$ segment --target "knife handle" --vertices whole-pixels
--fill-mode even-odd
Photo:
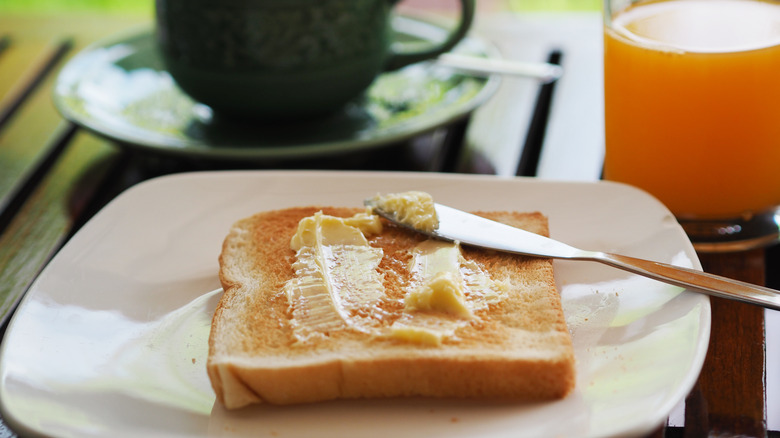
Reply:
[[[594,253],[593,260],[618,268],[674,285],[690,289],[710,295],[749,303],[776,310],[780,310],[780,292],[772,289],[707,273],[701,271],[675,266],[668,264],[608,253]]]

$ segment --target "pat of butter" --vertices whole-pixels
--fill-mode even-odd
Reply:
[[[431,239],[420,242],[413,250],[409,269],[413,277],[413,283],[418,287],[432,283],[436,277],[446,273],[461,286],[460,289],[465,297],[465,302],[470,312],[486,308],[491,304],[501,301],[507,289],[506,285],[495,281],[474,262],[464,258],[458,244]]]
[[[349,218],[339,218],[319,213],[303,219],[299,223],[297,231],[289,244],[296,252],[296,260],[293,264],[294,277],[286,283],[284,290],[291,308],[293,333],[297,341],[305,341],[313,336],[326,336],[332,332],[347,329],[351,329],[366,333],[375,333],[383,316],[378,304],[384,297],[383,279],[377,268],[383,256],[382,250],[369,245],[364,234],[381,232],[381,223],[378,217],[367,213],[361,213]]]
[[[407,311],[434,311],[441,312],[471,320],[474,316],[473,312],[466,306],[462,282],[451,272],[443,271],[436,274],[432,279],[416,290],[408,294],[405,299],[405,303]]]
[[[470,323],[477,318],[474,312],[502,300],[507,290],[506,285],[494,281],[473,261],[466,260],[461,253],[459,244],[430,239],[419,243],[413,250],[409,268],[412,278],[405,300],[404,313],[390,327],[390,338],[402,341],[430,345],[439,345],[446,339],[456,339],[456,330]]]
[[[343,218],[325,215],[318,211],[314,216],[306,217],[299,222],[296,234],[292,237],[290,246],[293,250],[297,251],[306,246],[342,244],[347,245],[367,245],[366,235],[380,234],[382,230],[382,226],[378,216],[371,214],[368,209],[363,213],[359,213],[349,218]]]
[[[425,344],[435,346],[441,345],[445,333],[440,330],[431,329],[419,326],[413,326],[402,324],[395,324],[390,328],[391,337],[395,339],[414,343]]]
[[[378,195],[373,198],[375,205],[383,210],[394,214],[397,220],[402,223],[421,231],[428,232],[434,231],[438,226],[438,221],[432,196],[427,193],[419,191],[411,191],[407,192],[382,195]]]

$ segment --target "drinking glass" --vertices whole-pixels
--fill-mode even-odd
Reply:
[[[671,210],[686,231],[697,250],[711,252],[742,250],[777,242],[780,199],[780,30],[780,2],[751,0],[673,0],[651,1],[604,0],[605,132],[606,136],[605,179],[623,182],[642,188],[659,199]]]

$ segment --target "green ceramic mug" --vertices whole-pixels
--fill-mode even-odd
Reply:
[[[196,100],[212,107],[215,112],[247,118],[297,118],[323,115],[341,108],[349,101],[361,95],[380,73],[437,56],[453,48],[466,34],[473,20],[475,0],[459,0],[461,8],[460,19],[445,41],[438,45],[411,52],[397,53],[393,48],[392,9],[399,0],[156,0],[157,39],[168,71],[182,89]]]

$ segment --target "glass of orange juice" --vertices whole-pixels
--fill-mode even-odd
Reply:
[[[642,188],[656,197],[671,210],[699,251],[734,251],[767,245],[778,240],[780,193],[780,1],[740,0],[604,0],[605,131],[606,139],[604,179],[623,182]]]

